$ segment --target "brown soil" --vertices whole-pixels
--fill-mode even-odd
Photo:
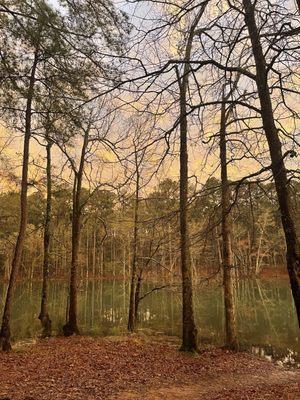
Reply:
[[[0,353],[0,399],[23,400],[49,400],[134,399],[146,400],[167,399],[197,400],[238,399],[268,399],[272,400],[287,399],[291,400],[300,399],[300,371],[287,371],[269,362],[246,353],[235,353],[219,349],[207,349],[196,355],[182,353],[178,351],[179,344],[177,339],[162,337],[144,337],[133,335],[132,336],[101,338],[96,339],[87,337],[55,338],[38,342],[34,345],[18,348],[10,354]]]

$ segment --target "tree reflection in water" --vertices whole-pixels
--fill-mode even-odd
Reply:
[[[291,293],[287,282],[279,280],[264,281],[256,279],[239,281],[236,290],[239,339],[243,348],[250,350],[255,354],[287,364],[300,363],[300,347],[298,329]],[[129,294],[129,283],[122,281],[88,281],[83,284],[78,295],[79,313],[79,320],[81,331],[86,334],[97,335],[112,335],[126,332],[128,298]],[[181,335],[181,309],[179,288],[157,291],[148,296],[141,302],[139,318],[139,329],[162,332],[171,335]],[[200,339],[201,343],[223,344],[224,321],[222,287],[215,285],[209,285],[204,287],[198,286],[195,292],[195,307]],[[12,330],[15,334],[14,340],[36,337],[40,332],[40,324],[38,320],[40,283],[36,282],[27,283],[23,282],[18,284],[14,304]],[[65,321],[67,283],[51,281],[49,293],[50,293],[49,306],[53,321],[53,328],[59,332]],[[1,282],[0,287],[0,312],[3,308],[6,287]],[[151,290],[152,284],[144,283],[143,292]]]

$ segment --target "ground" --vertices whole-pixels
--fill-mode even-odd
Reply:
[[[133,399],[147,400],[166,399],[199,400],[254,399],[289,400],[300,399],[300,371],[286,370],[270,362],[246,353],[236,353],[216,348],[206,349],[195,355],[178,352],[178,340],[164,337],[132,336],[101,338],[78,337],[64,338],[53,338],[15,349],[11,354],[0,353],[0,399],[23,400],[52,400]]]

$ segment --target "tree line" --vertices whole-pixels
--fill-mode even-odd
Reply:
[[[83,211],[83,221],[79,255],[80,278],[91,277],[129,277],[130,273],[134,216],[134,207],[132,194],[120,199],[114,191],[101,189],[90,198]],[[239,194],[239,198],[231,211],[233,221],[232,234],[234,262],[239,276],[259,275],[266,271],[280,272],[284,266],[285,249],[274,185],[250,183]],[[160,277],[178,279],[180,275],[179,262],[180,253],[178,217],[179,213],[178,192],[178,182],[167,178],[140,200],[139,243],[139,264],[143,264],[146,274],[155,278]],[[189,219],[191,227],[191,251],[192,265],[195,279],[218,272],[222,264],[220,213],[221,196],[220,181],[215,178],[209,178],[199,194],[190,189]],[[49,254],[50,276],[58,278],[67,277],[69,271],[68,260],[71,253],[72,190],[69,186],[53,185],[52,238]],[[39,189],[28,196],[28,236],[25,244],[20,274],[21,279],[42,279],[41,262],[43,258],[43,235],[45,224],[46,205],[45,186],[41,185]],[[0,195],[1,241],[1,277],[7,281],[10,275],[11,262],[15,240],[19,224],[19,193],[14,191]],[[296,208],[299,209],[299,184],[295,181],[292,196]],[[150,245],[154,249],[159,246],[154,256],[148,261]],[[84,188],[82,196],[88,198],[89,192]]]

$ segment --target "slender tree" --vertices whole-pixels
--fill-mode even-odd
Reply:
[[[226,346],[231,349],[237,350],[238,346],[236,319],[236,311],[234,287],[233,265],[233,261],[231,239],[232,234],[231,223],[231,200],[231,189],[229,184],[227,167],[228,163],[227,154],[227,145],[226,128],[228,117],[230,114],[230,110],[226,110],[226,102],[230,97],[232,93],[232,88],[226,96],[225,93],[225,86],[224,84],[221,109],[220,132],[220,139],[219,143],[220,149],[221,175],[221,211],[222,215],[221,219],[222,231],[222,244],[223,250],[222,254],[224,295],[226,335]]]
[[[5,77],[3,98],[5,95],[12,105],[3,104],[4,116],[7,112],[10,117],[13,113],[18,114],[18,108],[25,100],[24,136],[22,170],[20,204],[20,222],[16,244],[14,249],[14,253],[10,277],[3,314],[0,336],[0,343],[3,350],[8,351],[11,349],[10,338],[10,325],[12,302],[13,295],[16,281],[21,262],[25,239],[28,214],[27,194],[28,187],[29,146],[32,133],[32,117],[33,107],[39,63],[41,63],[45,54],[49,52],[53,57],[53,43],[57,41],[57,37],[49,27],[45,23],[50,20],[56,22],[57,16],[46,3],[40,2],[33,20],[14,16],[8,16],[2,29],[6,29],[6,35],[8,35],[8,47],[15,39],[19,45],[14,44],[3,51],[1,67]],[[15,104],[12,94],[21,99],[18,104]],[[23,9],[21,2],[16,2],[15,6]],[[31,6],[26,9],[27,3],[24,7],[28,13],[32,12]],[[60,46],[55,45],[56,52],[61,50]],[[25,56],[26,51],[31,57]]]
[[[48,307],[48,282],[50,259],[50,252],[51,230],[52,208],[52,170],[51,149],[53,145],[53,142],[47,133],[46,136],[46,180],[47,184],[46,205],[45,215],[44,232],[43,243],[44,241],[43,258],[43,279],[41,301],[41,307],[39,317],[43,330],[42,336],[45,337],[51,336],[51,320],[49,316]]]
[[[181,261],[182,285],[182,344],[181,349],[184,351],[193,351],[197,350],[197,329],[195,324],[193,304],[193,289],[189,243],[189,238],[187,217],[188,209],[188,142],[187,138],[188,132],[187,109],[187,104],[188,82],[190,70],[190,64],[193,41],[196,29],[208,3],[204,2],[190,28],[185,50],[183,75],[180,77],[178,72],[178,80],[180,97],[179,101],[180,105],[180,239]]]
[[[25,238],[28,214],[27,198],[28,184],[29,145],[30,141],[31,133],[32,104],[34,92],[34,88],[36,76],[36,70],[39,58],[39,45],[37,45],[32,66],[30,80],[28,89],[26,110],[23,155],[23,160],[20,202],[20,223],[17,241],[15,247],[9,284],[7,292],[0,335],[0,343],[4,351],[8,351],[11,350],[10,337],[10,322],[11,316],[12,298],[17,277],[21,261]]]
[[[130,294],[129,304],[128,325],[128,329],[131,333],[136,329],[136,317],[137,319],[136,310],[136,302],[137,268],[137,252],[138,248],[139,218],[139,206],[140,184],[140,160],[139,160],[136,146],[134,143],[135,149],[135,154],[134,152],[135,162],[135,186],[134,209],[134,216],[133,237],[132,252],[131,271]]]
[[[73,169],[74,175],[73,191],[72,195],[73,199],[72,208],[72,252],[70,276],[69,303],[68,319],[63,328],[64,334],[65,336],[69,336],[73,334],[79,334],[79,330],[77,320],[77,281],[78,265],[79,249],[82,221],[83,204],[82,199],[82,183],[84,171],[84,167],[86,159],[86,155],[89,138],[90,127],[88,126],[84,131],[80,161],[78,170]]]

